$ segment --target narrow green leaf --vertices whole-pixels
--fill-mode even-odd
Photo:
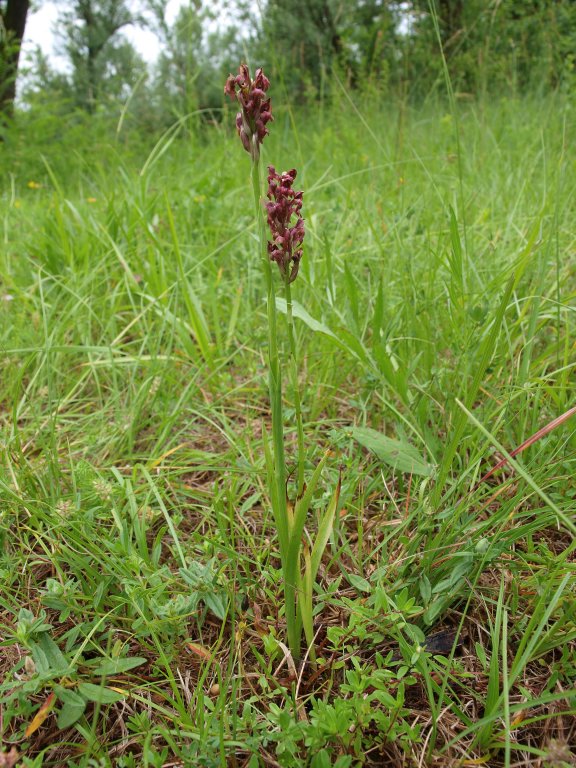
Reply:
[[[265,427],[263,429],[263,441],[264,451],[267,473],[267,485],[271,503],[274,519],[278,533],[278,537],[282,562],[287,558],[288,554],[289,539],[288,522],[283,513],[278,497],[278,491],[274,468],[274,461]]]
[[[180,284],[188,315],[188,319],[201,353],[207,364],[211,367],[213,360],[211,334],[200,301],[193,290],[184,268],[183,259],[171,207],[166,199],[166,211],[180,277]]]
[[[315,662],[314,639],[313,616],[313,582],[311,570],[310,555],[309,547],[305,544],[304,551],[304,565],[303,574],[298,574],[300,616],[307,643],[310,649],[311,660]]]
[[[321,560],[323,554],[331,534],[340,496],[341,484],[341,477],[339,477],[337,486],[323,515],[319,524],[317,533],[314,540],[311,557],[311,577],[313,583],[316,578]]]
[[[243,295],[243,287],[241,283],[237,288],[235,297],[232,303],[232,306],[229,312],[229,320],[224,347],[225,351],[229,349],[233,341],[238,321],[239,311],[241,306]]]
[[[478,364],[472,383],[467,391],[464,403],[466,407],[471,407],[482,383],[487,368],[494,352],[505,314],[515,282],[514,275],[508,282],[504,291],[493,321],[481,345]],[[466,417],[463,412],[455,415],[452,437],[445,450],[439,470],[434,494],[436,503],[438,501],[462,437],[466,424]]]
[[[318,464],[301,498],[297,500],[295,505],[293,521],[289,531],[288,554],[288,561],[290,573],[296,572],[298,565],[299,555],[301,543],[301,539],[307,515],[323,469],[326,463],[329,454],[327,451]]]
[[[140,172],[140,176],[143,177],[169,148],[176,138],[184,122],[189,116],[188,114],[173,124],[162,134],[149,154]]]
[[[450,233],[452,252],[449,258],[449,262],[452,278],[457,287],[459,294],[452,297],[460,306],[464,298],[463,294],[465,289],[464,284],[464,274],[463,263],[462,244],[458,227],[458,223],[454,209],[450,205]]]
[[[498,450],[506,460],[508,465],[515,470],[550,508],[555,513],[557,517],[572,534],[576,536],[576,526],[569,516],[555,504],[548,494],[536,483],[532,477],[516,459],[506,451],[502,445],[466,407],[466,406],[457,399],[456,402],[468,418]]]
[[[344,263],[344,283],[349,301],[349,305],[354,323],[357,333],[360,329],[360,302],[358,288],[352,272],[346,260]]]

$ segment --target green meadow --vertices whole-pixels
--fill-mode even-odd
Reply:
[[[299,169],[295,187],[304,191],[305,253],[292,289],[308,479],[329,452],[308,513],[302,541],[312,540],[322,513],[340,482],[338,505],[313,588],[314,655],[304,642],[300,660],[288,650],[277,530],[272,516],[262,430],[271,428],[267,376],[268,319],[250,182],[250,160],[234,131],[234,107],[212,124],[195,115],[162,135],[145,135],[123,114],[118,123],[28,118],[1,144],[0,324],[0,766],[194,766],[352,768],[359,766],[571,766],[576,759],[576,480],[576,183],[574,106],[561,96],[411,106],[342,94],[335,103],[291,111],[278,98],[261,159],[280,170]],[[284,388],[285,461],[292,472],[297,438],[292,389]],[[287,351],[286,316],[278,300],[280,353]]]

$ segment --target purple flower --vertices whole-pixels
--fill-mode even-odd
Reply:
[[[276,262],[284,279],[291,283],[297,276],[302,255],[302,243],[305,235],[304,221],[300,214],[302,203],[303,191],[293,191],[292,186],[297,174],[295,169],[278,174],[273,166],[268,166],[268,198],[270,202],[265,203],[267,214],[267,219],[271,232],[272,240],[268,242],[268,252],[271,260]],[[294,215],[296,219],[295,225],[290,225]]]
[[[239,102],[241,110],[236,117],[236,127],[245,150],[250,153],[254,162],[259,160],[259,146],[269,132],[265,125],[273,119],[270,98],[266,99],[266,92],[271,84],[260,67],[256,72],[255,79],[251,80],[248,65],[240,64],[238,76],[230,75],[226,82],[224,91],[231,99]]]

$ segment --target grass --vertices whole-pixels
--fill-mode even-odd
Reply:
[[[327,449],[332,452],[313,508],[319,517],[342,475],[338,518],[319,571],[314,610],[318,665],[293,666],[287,654],[278,545],[267,493],[262,427],[269,419],[265,374],[266,312],[249,187],[249,161],[232,132],[219,127],[160,141],[71,129],[60,145],[37,137],[8,139],[0,149],[4,168],[0,289],[1,381],[0,554],[0,734],[5,752],[15,747],[23,766],[302,766],[414,765],[569,766],[576,761],[575,422],[569,418],[481,482],[498,460],[575,405],[576,264],[574,118],[568,102],[553,98],[464,105],[455,113],[436,105],[415,109],[343,102],[313,114],[278,112],[263,157],[281,170],[296,166],[305,192],[306,248],[294,294],[309,475]],[[293,424],[293,402],[284,401],[287,427]],[[289,467],[296,439],[286,447]]]

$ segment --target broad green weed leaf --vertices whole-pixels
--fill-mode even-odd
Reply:
[[[147,661],[147,659],[143,657],[132,657],[128,658],[106,659],[97,667],[93,671],[93,675],[108,675],[121,674],[141,665]]]
[[[51,674],[63,673],[69,669],[69,663],[54,640],[46,633],[42,633],[32,648],[32,654],[36,662],[36,654],[39,650],[38,656],[48,664]]]
[[[220,594],[207,593],[202,595],[202,598],[207,608],[218,618],[223,621],[226,617],[227,611],[227,602],[224,596]]]
[[[347,579],[352,586],[359,591],[364,592],[370,592],[371,587],[369,582],[364,578],[352,572],[347,574]]]
[[[323,749],[314,755],[310,764],[312,768],[332,768],[332,761],[330,756],[327,750]]]
[[[63,705],[58,715],[57,721],[57,725],[60,730],[63,730],[69,727],[79,720],[79,718],[83,715],[86,705],[86,701],[80,697],[77,697],[81,703],[77,705],[67,703]]]
[[[81,717],[85,710],[87,703],[86,699],[73,691],[56,685],[55,690],[58,699],[63,705],[59,712],[57,722],[58,728],[62,730],[72,725]]]
[[[80,694],[90,701],[101,704],[108,704],[115,703],[122,700],[125,696],[109,688],[89,683],[80,683],[78,686],[78,690]]]
[[[433,467],[423,459],[416,449],[408,441],[390,438],[383,434],[370,428],[357,427],[351,430],[352,437],[363,446],[377,455],[380,460],[400,471],[416,475],[431,476]]]

